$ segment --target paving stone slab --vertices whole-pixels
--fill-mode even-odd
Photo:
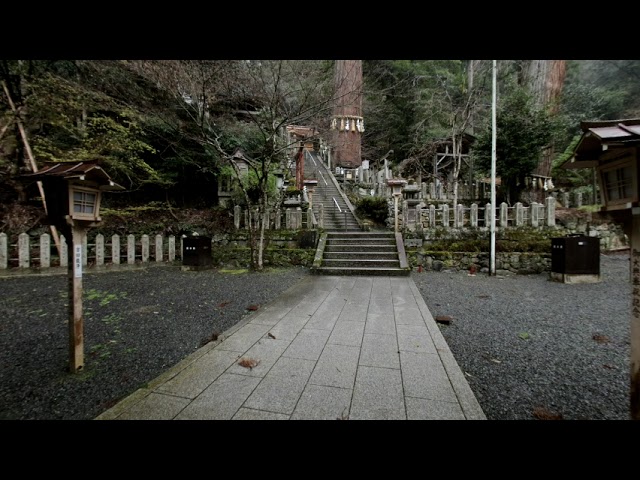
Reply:
[[[263,337],[259,341],[232,364],[227,370],[228,373],[242,374],[259,377],[264,377],[289,345],[291,341],[274,339],[267,337]],[[248,368],[240,364],[243,359],[250,361],[252,360],[258,362],[254,367]]]
[[[364,365],[372,367],[380,367],[400,369],[400,362],[397,340],[395,335],[375,334],[365,334],[363,340],[359,361],[359,365]]]
[[[349,417],[352,420],[406,420],[406,415],[400,370],[375,367],[359,366],[354,389],[351,411]]]
[[[289,420],[290,416],[285,414],[281,414],[270,412],[245,408],[241,408],[231,420]]]
[[[396,330],[395,321],[392,314],[386,314],[368,313],[365,328],[365,334],[381,334],[396,335]]]
[[[441,362],[440,357],[436,354],[417,353],[409,351],[400,351],[403,382],[405,394],[408,396],[432,400],[437,400],[447,402],[458,402],[458,400],[448,376]]]
[[[226,373],[221,376],[199,396],[194,400],[176,416],[176,420],[230,420],[238,411],[260,382],[259,378],[244,375],[228,374]]]
[[[170,420],[174,418],[190,403],[189,399],[164,394],[152,393],[117,417],[118,420]]]
[[[331,386],[352,389],[354,383],[360,350],[358,347],[339,345],[331,345],[327,344],[320,357],[308,382],[315,385]]]
[[[307,329],[305,326],[299,333],[283,354],[283,356],[302,359],[315,360],[319,358],[331,332],[330,330]]]
[[[365,324],[361,322],[340,322],[335,325],[327,342],[329,344],[335,344],[353,346],[361,346]]]
[[[352,389],[345,389],[341,388],[307,384],[293,413],[290,420],[327,420],[348,419],[352,393]]]
[[[421,398],[405,397],[407,412],[407,420],[465,420],[465,416],[460,406],[457,402],[446,402],[435,400],[429,400]]]
[[[270,330],[271,326],[269,325],[254,324],[248,323],[234,333],[219,344],[215,349],[229,350],[244,353],[250,348],[264,335]]]

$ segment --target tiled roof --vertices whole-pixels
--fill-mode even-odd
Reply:
[[[564,168],[581,168],[598,166],[598,159],[604,150],[612,148],[626,147],[640,143],[640,119],[624,119],[617,120],[590,122],[581,122],[582,136],[574,150],[572,157],[561,166]]]
[[[86,161],[82,162],[60,162],[47,164],[37,172],[25,175],[25,177],[30,177],[39,180],[43,180],[47,178],[52,178],[77,179],[97,182],[104,189],[124,189],[121,186],[113,182],[110,177],[100,166],[97,161]]]

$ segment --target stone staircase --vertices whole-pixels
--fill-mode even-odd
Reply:
[[[323,234],[319,240],[313,265],[311,269],[313,274],[334,275],[366,275],[405,276],[410,274],[401,234],[387,231],[375,232],[364,232],[360,223],[345,199],[332,173],[313,152],[309,152],[305,162],[305,173],[307,177],[315,177],[318,182],[312,197],[312,206],[316,219],[320,222],[321,214]]]
[[[312,195],[312,208],[316,219],[325,231],[329,232],[346,231],[361,231],[362,227],[343,196],[332,174],[317,156],[312,152],[308,152],[305,162],[305,176],[310,177],[315,177],[318,182],[315,190]]]
[[[325,232],[320,239],[318,247],[312,268],[312,273],[328,275],[366,275],[405,276],[410,274],[410,268],[408,267],[401,234],[396,234],[392,232]]]

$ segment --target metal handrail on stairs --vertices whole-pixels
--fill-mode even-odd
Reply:
[[[345,209],[344,214],[344,229],[346,232],[347,228],[347,212]],[[335,197],[332,197],[333,200],[340,213],[344,213],[343,212],[337,201]]]
[[[318,172],[323,180],[325,184],[325,186],[328,186],[328,183],[324,177],[324,176],[321,171],[318,170]]]

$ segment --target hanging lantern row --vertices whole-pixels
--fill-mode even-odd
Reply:
[[[365,131],[364,126],[364,121],[362,117],[356,116],[335,116],[331,121],[331,130],[347,131],[358,132],[362,133]]]

